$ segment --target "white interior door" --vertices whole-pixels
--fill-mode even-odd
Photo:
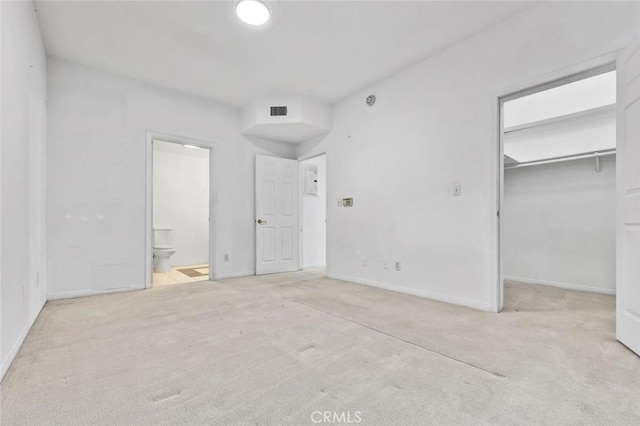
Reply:
[[[617,339],[636,353],[640,355],[640,45],[628,50],[619,59],[617,65],[618,96],[617,147],[617,291],[617,318],[616,331]]]
[[[273,273],[295,271],[299,269],[299,185],[298,162],[294,160],[258,155],[256,155],[256,197],[255,201],[256,211],[256,275]]]

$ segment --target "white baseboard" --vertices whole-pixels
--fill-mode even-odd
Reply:
[[[99,295],[132,291],[143,290],[146,288],[144,286],[139,288],[122,288],[106,290],[97,291],[89,290],[83,290],[50,294],[47,295],[47,300],[56,300],[76,298],[82,297]]]
[[[612,295],[616,294],[615,290],[582,285],[558,282],[554,281],[534,279],[519,277],[505,275],[503,280],[513,281],[522,283],[527,284],[542,285],[554,287],[571,290],[589,292],[601,294]]]
[[[428,291],[396,286],[384,283],[336,274],[331,273],[327,273],[327,277],[339,280],[383,289],[405,294],[439,301],[456,305],[458,305],[489,312],[493,312],[490,308],[490,304],[483,302],[474,300],[452,297],[443,295]]]
[[[43,308],[46,302],[45,298],[36,313],[33,317],[23,329],[20,334],[7,356],[6,359],[1,362],[0,367],[0,382],[2,382],[7,372],[11,366],[14,361],[28,334]]]
[[[303,265],[301,268],[301,270],[310,269],[321,268],[325,268],[326,266],[324,263],[322,264],[317,264],[307,265]]]
[[[237,278],[250,276],[254,276],[256,272],[252,271],[246,271],[244,272],[239,272],[233,273],[221,274],[216,277],[216,280],[221,280],[233,278]]]

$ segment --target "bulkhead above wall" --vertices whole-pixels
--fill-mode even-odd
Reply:
[[[253,136],[288,143],[297,144],[328,133],[331,129],[331,106],[302,96],[284,96],[258,100],[243,108],[242,113],[242,133],[246,136]]]

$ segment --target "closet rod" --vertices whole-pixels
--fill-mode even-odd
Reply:
[[[611,149],[607,149],[590,153],[569,155],[567,156],[554,157],[548,159],[525,162],[515,164],[505,165],[503,169],[510,169],[524,167],[547,164],[576,160],[581,159],[594,158],[598,159],[607,156],[616,155],[616,148]]]

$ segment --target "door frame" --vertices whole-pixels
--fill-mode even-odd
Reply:
[[[496,181],[495,203],[496,209],[493,213],[494,220],[492,224],[495,245],[493,267],[495,267],[495,282],[490,288],[490,311],[498,313],[502,311],[504,303],[504,284],[502,242],[503,229],[502,231],[501,211],[504,201],[504,143],[503,120],[503,108],[504,102],[575,81],[610,70],[616,70],[616,60],[623,50],[618,50],[595,58],[545,74],[509,85],[499,90],[499,94],[496,98],[493,110],[495,115],[494,120],[496,127],[496,142],[493,149],[496,160],[494,164]]]
[[[213,168],[215,155],[215,142],[205,141],[153,131],[146,131],[146,197],[145,206],[145,289],[151,288],[153,283],[153,141],[157,140],[184,145],[190,145],[209,150],[209,263],[209,280],[215,281],[218,275],[217,248],[215,238],[218,234],[217,229],[217,207],[216,203],[217,181],[214,177],[214,172]]]
[[[303,256],[304,252],[303,248],[304,238],[303,207],[303,199],[304,193],[303,182],[304,174],[302,168],[302,162],[325,155],[325,271],[327,270],[328,256],[327,258],[328,224],[328,212],[329,208],[328,199],[328,187],[327,183],[328,179],[327,167],[327,155],[326,151],[322,151],[300,157],[297,159],[299,166],[299,180],[300,184],[299,193],[299,226],[300,230],[299,247],[299,260],[300,258],[299,270],[303,270]]]

